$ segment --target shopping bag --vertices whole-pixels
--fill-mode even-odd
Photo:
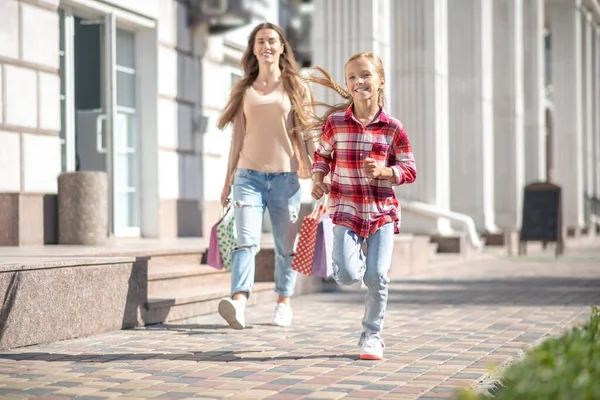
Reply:
[[[217,243],[222,261],[223,267],[226,271],[231,271],[232,255],[232,251],[237,245],[237,235],[234,216],[233,208],[230,204],[225,211],[222,219],[217,225],[216,231]]]
[[[223,260],[222,260],[218,245],[217,228],[223,217],[221,216],[217,222],[212,226],[210,236],[209,247],[207,253],[207,264],[217,269],[223,269]]]
[[[329,277],[333,275],[332,257],[333,245],[333,223],[329,215],[326,214],[321,217],[318,224],[315,248],[312,269],[312,275],[315,276],[325,278]]]
[[[291,267],[294,270],[300,273],[308,276],[312,276],[312,269],[316,240],[318,226],[318,222],[326,212],[326,208],[323,204],[319,204],[311,213],[304,217],[301,227],[295,254]]]

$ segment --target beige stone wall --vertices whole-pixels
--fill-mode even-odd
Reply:
[[[44,195],[55,194],[57,190],[57,177],[61,169],[60,130],[59,26],[58,0],[31,1],[27,0],[3,0],[0,5],[0,194],[13,197],[14,201],[3,201],[0,212],[5,217],[0,219],[0,245],[15,244],[42,244],[44,235]],[[15,225],[7,219],[21,221]]]

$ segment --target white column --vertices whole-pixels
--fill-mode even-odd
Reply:
[[[515,231],[520,224],[522,201],[522,193],[525,182],[524,176],[524,113],[523,52],[523,0],[494,0],[494,97],[494,160],[496,224],[502,229],[509,231]]]
[[[450,205],[452,210],[469,215],[474,219],[478,231],[492,233],[497,231],[494,219],[494,161],[493,86],[493,63],[492,0],[448,0],[449,89],[449,107],[450,153],[450,186],[451,190]]]
[[[390,15],[390,0],[314,0],[312,47],[313,47],[313,65],[323,67],[341,84],[345,87],[344,74],[344,64],[353,53],[368,51],[372,51],[382,59],[386,73],[387,87],[392,82],[390,58],[390,23],[389,18],[381,18]],[[324,101],[330,104],[339,103],[342,99],[331,90],[315,87],[315,95],[319,101]],[[388,99],[390,95],[386,92]]]
[[[593,39],[594,29],[592,25],[592,14],[582,9],[582,26],[583,30],[582,35],[582,70],[583,106],[582,110],[583,114],[583,164],[584,196],[593,196],[595,175],[594,170],[595,143],[594,142],[594,128],[593,85]],[[588,207],[584,205],[584,224],[589,225],[590,213]]]
[[[583,142],[582,99],[582,57],[581,16],[579,10],[580,0],[547,0],[548,14],[551,26],[551,61],[554,108],[553,123],[552,154],[553,164],[551,173],[553,181],[562,188],[563,216],[563,223],[566,228],[580,228],[584,226],[583,206],[584,202],[583,159],[581,151]]]
[[[595,30],[594,37],[595,37],[593,70],[594,80],[594,106],[595,124],[594,129],[595,147],[594,166],[593,170],[595,171],[594,193],[597,198],[600,198],[600,21],[595,26]]]
[[[546,128],[545,105],[545,55],[544,20],[544,0],[524,0],[523,18],[524,24],[524,68],[525,133],[525,183],[546,180]]]
[[[445,209],[450,209],[450,186],[448,115],[448,57],[447,0],[392,0],[391,15],[392,26],[391,43],[394,50],[393,68],[391,72],[395,80],[390,92],[393,96],[394,108],[390,111],[403,122],[412,145],[417,167],[417,178],[416,183],[399,188],[397,192],[400,197],[421,201]],[[404,232],[447,234],[451,232],[449,221],[442,219],[435,221],[421,218],[404,211],[402,224]]]

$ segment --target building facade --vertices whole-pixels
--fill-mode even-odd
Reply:
[[[600,196],[600,3],[596,0],[466,0],[313,0],[312,64],[324,66],[342,83],[344,62],[355,51],[373,51],[381,56],[386,67],[388,109],[404,123],[414,148],[419,174],[415,184],[397,189],[400,198],[424,203],[470,216],[481,233],[515,232],[520,226],[524,188],[527,183],[547,180],[561,186],[563,223],[570,233],[587,232],[594,222],[585,198]],[[424,218],[405,212],[403,222],[405,232],[428,234],[451,234],[455,228],[449,220]],[[329,102],[338,100],[327,94]]]
[[[37,245],[57,242],[57,177],[61,172],[84,171],[107,171],[109,191],[108,228],[113,237],[167,237],[202,236],[219,212],[219,198],[230,141],[229,131],[217,131],[215,121],[228,96],[231,85],[241,75],[239,64],[251,27],[258,21],[279,21],[278,2],[179,1],[173,0],[0,0],[0,140],[0,245]]]
[[[415,184],[397,190],[401,199],[415,200],[472,217],[481,234],[516,230],[520,224],[523,188],[528,182],[549,180],[563,187],[563,223],[575,233],[590,227],[591,216],[584,197],[600,197],[600,3],[596,0],[314,0],[310,1],[142,0],[0,0],[0,245],[36,245],[57,243],[57,177],[64,171],[107,171],[109,186],[109,235],[116,237],[162,237],[205,236],[220,211],[219,199],[229,149],[230,132],[216,130],[216,120],[227,99],[232,83],[241,76],[239,63],[250,30],[257,21],[278,22],[286,31],[302,66],[322,65],[342,83],[344,61],[355,51],[374,51],[383,58],[386,70],[387,109],[405,124],[415,151],[420,176]],[[422,234],[451,234],[455,227],[449,220],[425,218],[405,213],[403,231]],[[317,89],[317,97],[331,102],[339,100]],[[310,182],[303,182],[308,203]]]

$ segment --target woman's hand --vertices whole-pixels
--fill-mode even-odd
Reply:
[[[228,205],[229,201],[229,196],[231,192],[231,186],[227,184],[227,185],[224,186],[221,195],[221,204],[224,208],[225,207]]]
[[[331,190],[331,185],[327,183],[320,181],[322,182],[315,182],[311,193],[312,197],[317,200],[321,199],[324,194],[329,194]]]

